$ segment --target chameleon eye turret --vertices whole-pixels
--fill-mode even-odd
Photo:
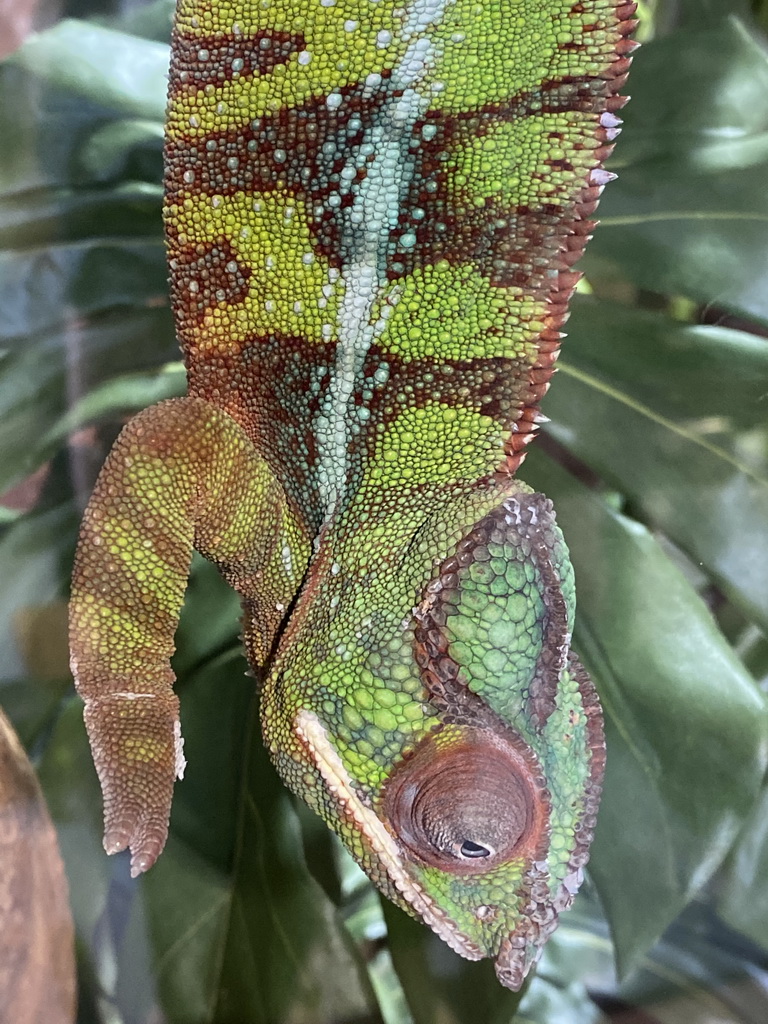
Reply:
[[[514,477],[535,432],[563,334],[561,330],[600,193],[612,176],[602,168],[617,133],[635,4],[619,0],[178,0],[169,81],[164,215],[175,321],[187,368],[189,396],[147,409],[126,427],[102,470],[84,520],[73,579],[71,610],[72,666],[104,795],[106,851],[130,850],[134,875],[151,868],[166,840],[173,787],[185,764],[170,660],[193,547],[214,562],[243,600],[243,639],[251,666],[264,681],[261,703],[264,739],[284,781],[326,820],[378,887],[467,958],[494,957],[501,982],[517,989],[579,885],[595,821],[604,760],[600,710],[593,687],[571,649],[575,605],[573,573],[551,503]]]
[[[485,872],[515,856],[521,857],[529,846],[537,827],[536,812],[537,787],[529,767],[509,743],[494,739],[481,729],[449,729],[428,736],[416,751],[394,770],[385,787],[382,808],[384,819],[411,856],[417,861],[457,875]]]

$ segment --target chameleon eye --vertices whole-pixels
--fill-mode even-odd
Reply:
[[[513,749],[503,741],[474,730],[463,730],[451,742],[439,734],[428,737],[411,758],[403,761],[388,781],[384,797],[384,813],[401,842],[418,860],[457,874],[483,872],[516,854],[534,831],[534,788],[529,769]]]
[[[493,852],[489,847],[471,840],[464,840],[459,851],[460,855],[467,858],[482,858],[491,856]]]

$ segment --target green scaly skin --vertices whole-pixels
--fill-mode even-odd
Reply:
[[[263,0],[180,0],[174,31],[166,140],[166,229],[174,311],[188,370],[189,397],[147,409],[126,427],[106,463],[85,516],[72,583],[71,660],[105,797],[105,849],[131,849],[134,875],[150,867],[165,844],[173,784],[184,765],[170,657],[193,547],[212,559],[243,599],[246,654],[265,680],[262,701],[264,739],[285,782],[325,819],[381,890],[471,959],[494,955],[501,982],[518,989],[580,881],[593,829],[604,760],[600,710],[592,685],[570,649],[574,604],[573,571],[549,501],[514,478],[553,370],[568,302],[599,194],[610,177],[601,167],[616,133],[635,5],[614,0]]]

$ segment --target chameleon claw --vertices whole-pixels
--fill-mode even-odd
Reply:
[[[164,847],[167,836],[167,828],[161,828],[158,822],[146,821],[140,817],[130,828],[123,825],[110,828],[104,833],[103,846],[108,855],[112,855],[130,848],[131,852],[130,872],[133,879],[154,865]]]
[[[123,829],[114,828],[104,833],[103,846],[108,855],[112,855],[120,852],[126,849],[129,845],[131,837],[130,833]]]
[[[135,878],[152,867],[159,855],[160,849],[156,852],[145,851],[132,855],[130,867],[130,874],[132,878]]]

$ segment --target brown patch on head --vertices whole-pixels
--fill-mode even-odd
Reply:
[[[531,757],[526,757],[509,738],[471,727],[456,732],[455,738],[447,733],[432,733],[393,771],[383,791],[382,814],[412,858],[455,875],[482,874],[513,858],[532,859],[542,840],[546,827],[548,802]]]

